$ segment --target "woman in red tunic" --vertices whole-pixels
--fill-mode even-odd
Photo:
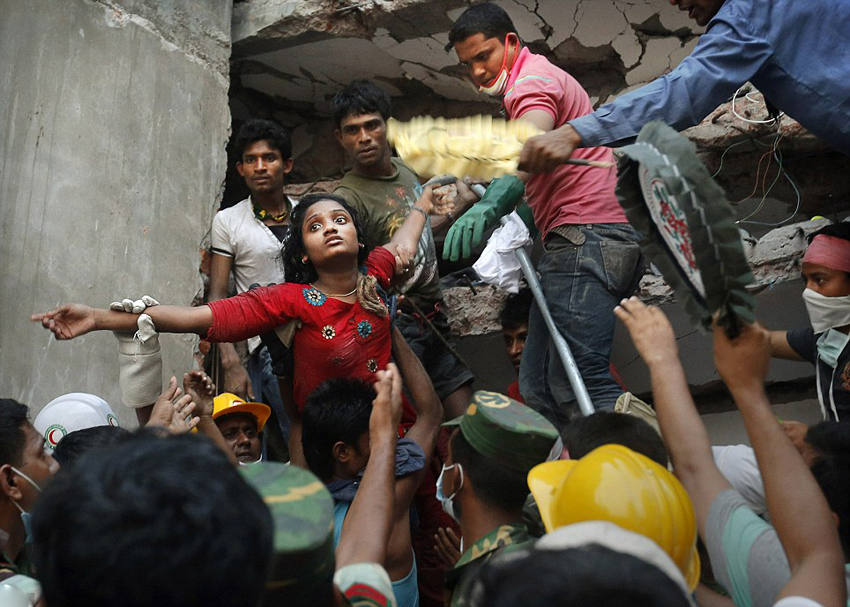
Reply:
[[[359,230],[355,211],[341,198],[324,194],[307,196],[292,210],[291,234],[284,253],[287,279],[297,281],[257,289],[198,307],[158,306],[146,309],[160,332],[197,333],[208,340],[231,342],[262,334],[296,319],[300,324],[292,346],[295,364],[293,395],[298,411],[292,411],[290,445],[293,463],[304,465],[301,443],[301,411],[309,393],[326,379],[337,377],[356,377],[375,382],[375,373],[391,361],[391,326],[387,307],[377,293],[377,286],[387,289],[404,257],[415,248],[433,205],[431,188],[426,189],[390,242],[367,253]],[[137,314],[92,308],[81,304],[67,304],[50,312],[33,316],[32,320],[39,321],[59,339],[71,339],[94,330],[132,331],[136,329]],[[412,412],[408,404],[406,418],[410,423]]]

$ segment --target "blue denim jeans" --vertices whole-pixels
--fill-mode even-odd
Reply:
[[[260,345],[248,358],[247,370],[256,400],[270,406],[278,419],[281,431],[288,444],[289,438],[289,420],[283,405],[277,378],[272,371],[272,363],[268,350],[265,345]]]
[[[638,233],[628,224],[572,225],[569,237],[550,233],[544,245],[545,251],[538,264],[539,279],[552,317],[570,347],[595,409],[612,409],[622,390],[610,374],[609,363],[615,323],[613,309],[622,298],[633,294],[638,284],[642,267]],[[536,303],[532,308],[529,321],[529,333],[523,352],[519,378],[521,392],[526,403],[549,419],[560,429],[569,423],[570,418],[580,414],[567,376]]]

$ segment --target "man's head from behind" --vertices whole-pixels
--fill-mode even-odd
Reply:
[[[291,172],[293,165],[291,140],[288,132],[279,125],[271,121],[262,119],[249,119],[240,129],[234,144],[237,160],[236,167],[252,194],[259,194],[278,191],[283,187],[286,174]]]
[[[497,96],[504,94],[508,73],[518,55],[520,43],[516,28],[507,13],[496,4],[486,2],[469,7],[457,20],[449,34],[449,42],[446,49],[454,48],[462,65],[468,69],[471,78],[481,92]]]
[[[596,521],[563,527],[539,540],[533,549],[518,551],[493,559],[482,568],[474,583],[470,603],[475,606],[500,607],[523,604],[530,607],[559,604],[570,605],[605,605],[611,607],[629,607],[636,605],[651,607],[686,607],[690,605],[685,581],[673,562],[656,544],[646,538],[609,523]]]
[[[647,457],[662,466],[668,466],[668,456],[662,437],[647,423],[636,416],[610,411],[598,411],[591,415],[575,419],[563,430],[564,445],[572,459],[580,459],[598,447],[608,444],[615,444],[624,446]]]
[[[256,491],[246,483],[220,451],[207,439],[190,435],[164,438],[142,433],[118,445],[86,454],[68,474],[60,475],[43,496],[33,514],[34,549],[33,562],[39,572],[46,603],[54,607],[89,607],[93,605],[120,605],[134,607],[173,605],[189,606],[256,607],[262,595],[272,553],[272,522],[270,512]]]
[[[389,157],[390,151],[386,136],[387,124],[391,111],[391,103],[387,94],[373,82],[368,80],[355,80],[344,87],[332,100],[334,118],[336,125],[335,136],[340,144],[353,161],[355,169],[368,169],[380,165]]]
[[[502,328],[502,333],[507,351],[516,370],[519,371],[521,359],[528,333],[528,323],[533,297],[530,289],[522,289],[518,293],[509,295],[506,300],[499,317]]]
[[[375,393],[373,387],[360,379],[338,378],[325,381],[309,395],[303,412],[302,427],[302,444],[305,458],[309,467],[322,481],[327,482],[334,477],[345,478],[355,478],[368,462],[369,454],[369,422]]]
[[[30,512],[38,499],[41,491],[50,481],[59,468],[58,463],[43,450],[44,440],[35,430],[28,418],[28,407],[12,399],[0,399],[0,499],[9,500],[16,506],[17,511]]]

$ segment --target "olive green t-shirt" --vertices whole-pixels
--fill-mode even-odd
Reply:
[[[388,243],[397,229],[401,226],[422,191],[417,175],[398,158],[393,158],[394,174],[387,177],[368,177],[350,172],[345,175],[333,193],[346,199],[357,211],[360,223],[364,231],[366,244],[371,248]],[[413,276],[395,291],[404,294],[424,309],[442,299],[437,264],[436,250],[429,217],[421,236],[415,258],[415,270]]]

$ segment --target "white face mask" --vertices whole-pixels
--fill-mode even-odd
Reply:
[[[504,55],[502,64],[499,72],[495,78],[485,85],[479,86],[479,91],[490,96],[498,97],[503,95],[506,91],[511,68],[507,67],[507,60],[509,53],[509,45],[512,38],[515,42],[515,49],[513,59],[514,63],[519,53],[519,41],[516,34],[510,33],[505,37],[504,48]]]
[[[837,297],[827,297],[811,289],[806,288],[803,293],[803,297],[814,333],[822,333],[831,328],[841,327],[850,324],[850,295]]]
[[[455,464],[448,466],[443,464],[440,474],[436,482],[436,497],[440,502],[443,509],[452,519],[459,522],[458,516],[454,512],[453,498],[457,496],[458,492],[462,489],[464,480],[463,475],[463,470],[461,464]],[[443,483],[444,471],[457,467],[461,480],[457,490],[447,497],[444,495],[442,487]]]

